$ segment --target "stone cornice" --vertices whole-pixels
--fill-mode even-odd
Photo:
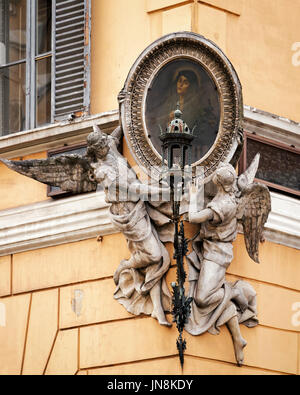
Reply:
[[[12,209],[0,211],[0,256],[67,243],[115,233],[115,230],[108,216],[108,205],[105,201],[103,191],[94,193],[86,194],[78,196],[55,200],[50,199],[46,201],[35,204],[19,207]]]
[[[94,124],[98,125],[104,132],[109,133],[116,127],[118,126],[119,119],[118,110],[111,111],[83,118],[69,121],[65,121],[45,126],[40,128],[21,132],[0,137],[0,156],[4,158],[10,159],[14,157],[23,156],[52,149],[61,147],[66,144],[70,145],[85,141],[86,137],[93,129]]]
[[[119,119],[119,115],[116,109],[111,111],[71,121],[66,121],[49,125],[41,128],[25,131],[0,137],[0,156],[8,159],[31,154],[61,147],[65,144],[72,145],[84,141],[86,137],[92,130],[93,124],[97,124],[104,131],[109,133],[118,125]],[[284,144],[300,148],[300,123],[259,110],[249,106],[244,106],[244,128],[249,132],[271,139],[276,140]]]
[[[300,149],[300,123],[272,114],[248,106],[244,106],[244,127],[245,131],[285,144]]]
[[[265,237],[266,239],[276,243],[281,244],[295,248],[300,249],[300,200],[276,193],[272,192],[271,194],[272,200],[272,209],[265,227]]]
[[[0,256],[41,248],[97,237],[117,232],[110,220],[108,213],[108,206],[104,198],[104,192],[99,192],[56,200],[51,199],[39,203],[1,211],[0,216]],[[265,234],[266,239],[277,243],[300,249],[300,201],[278,194],[272,193],[272,211],[267,222]]]

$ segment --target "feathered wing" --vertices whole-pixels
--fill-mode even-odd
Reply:
[[[240,175],[237,182],[239,190],[243,191],[242,190],[249,185],[253,183],[256,174],[258,169],[260,159],[260,155],[258,152],[256,155],[249,166],[245,171],[245,172]]]
[[[249,256],[257,263],[259,263],[259,244],[264,227],[271,209],[271,200],[269,190],[265,185],[257,183],[252,183],[243,189],[241,197],[239,198],[238,207],[238,212],[237,216],[238,220],[242,222],[246,247]]]
[[[111,134],[112,137],[116,139],[116,144],[119,145],[122,139],[123,135],[123,131],[121,127],[119,125]]]
[[[91,175],[93,174],[93,170],[88,161],[84,156],[76,155],[64,155],[59,157],[54,157],[42,160],[13,161],[4,159],[0,159],[7,167],[21,174],[34,179],[38,181],[51,186],[60,187],[63,191],[77,193],[89,192],[96,191],[97,187],[97,182],[91,180]]]

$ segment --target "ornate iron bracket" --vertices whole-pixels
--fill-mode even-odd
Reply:
[[[179,224],[179,216],[175,215],[179,212],[179,204],[175,202],[176,209],[175,207],[174,223],[175,227],[174,244],[174,259],[176,259],[177,267],[177,283],[174,282],[171,284],[173,289],[173,296],[172,301],[173,307],[172,312],[173,318],[173,322],[175,322],[179,332],[179,336],[176,343],[179,354],[180,361],[182,368],[184,363],[184,352],[186,348],[186,340],[182,338],[182,333],[191,311],[191,303],[193,298],[189,297],[187,298],[185,294],[185,288],[184,286],[186,278],[186,273],[184,269],[184,258],[188,252],[187,243],[184,232],[184,226],[181,220]]]
[[[194,137],[187,125],[182,119],[182,113],[179,109],[179,104],[177,110],[174,111],[174,118],[168,126],[164,133],[161,129],[162,153],[162,175],[168,176],[168,180],[171,190],[171,197],[173,212],[172,221],[175,227],[174,238],[174,254],[173,258],[176,259],[177,267],[177,283],[173,282],[171,285],[173,289],[172,307],[173,322],[175,322],[179,332],[179,336],[176,343],[179,354],[180,361],[182,368],[184,363],[184,352],[186,348],[186,343],[182,335],[184,327],[188,320],[191,310],[190,305],[192,301],[191,297],[187,298],[185,294],[185,290],[184,286],[186,278],[186,274],[184,268],[184,259],[188,251],[188,242],[185,236],[183,223],[180,219],[180,193],[184,189],[185,177],[191,174],[189,170],[191,166],[191,143]],[[175,149],[180,156],[175,158]],[[167,162],[167,170],[165,164],[165,158]]]

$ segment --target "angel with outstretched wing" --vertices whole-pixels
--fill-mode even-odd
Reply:
[[[159,186],[144,184],[138,179],[135,172],[131,169],[126,160],[118,151],[117,146],[122,136],[122,131],[119,126],[110,136],[103,132],[95,125],[94,131],[87,136],[87,150],[85,155],[65,155],[44,160],[12,161],[2,159],[3,163],[15,171],[49,185],[59,187],[66,191],[73,193],[91,192],[96,190],[98,184],[102,186],[105,192],[106,200],[110,205],[109,212],[111,220],[115,226],[126,238],[131,255],[129,259],[121,262],[115,273],[114,278],[117,287],[114,296],[128,311],[134,314],[150,314],[162,324],[167,326],[171,325],[166,318],[165,311],[170,311],[171,295],[166,283],[165,276],[170,266],[170,260],[167,250],[161,241],[148,213],[148,205],[143,199],[148,196],[160,198],[163,189]],[[156,215],[158,221],[166,221],[158,211]]]
[[[239,324],[243,323],[249,327],[257,325],[258,321],[256,317],[256,294],[253,288],[246,282],[239,280],[233,284],[225,280],[225,273],[233,258],[233,243],[237,235],[238,221],[242,222],[246,246],[249,256],[258,264],[258,248],[264,226],[271,208],[270,195],[267,186],[253,182],[258,167],[259,155],[257,155],[247,170],[238,178],[234,168],[229,164],[221,164],[214,174],[213,181],[217,188],[217,194],[207,205],[203,210],[196,211],[193,204],[190,205],[189,222],[200,224],[200,232],[193,242],[193,252],[187,256],[189,267],[189,296],[193,298],[191,316],[185,328],[188,332],[194,335],[199,335],[207,331],[213,334],[218,334],[220,325],[226,324],[232,336],[236,359],[239,366],[243,363],[244,356],[243,352],[246,342],[241,335]],[[195,197],[196,191],[191,191],[191,202]]]

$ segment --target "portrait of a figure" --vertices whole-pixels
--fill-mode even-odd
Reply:
[[[172,60],[160,70],[151,82],[147,95],[145,105],[145,120],[150,140],[157,152],[161,155],[161,142],[159,138],[160,130],[165,130],[168,124],[174,117],[174,109],[179,108],[182,113],[182,117],[189,127],[193,132],[194,138],[192,152],[192,163],[199,161],[210,149],[214,143],[218,134],[220,119],[220,104],[217,89],[212,78],[204,68],[200,64],[188,59]]]

